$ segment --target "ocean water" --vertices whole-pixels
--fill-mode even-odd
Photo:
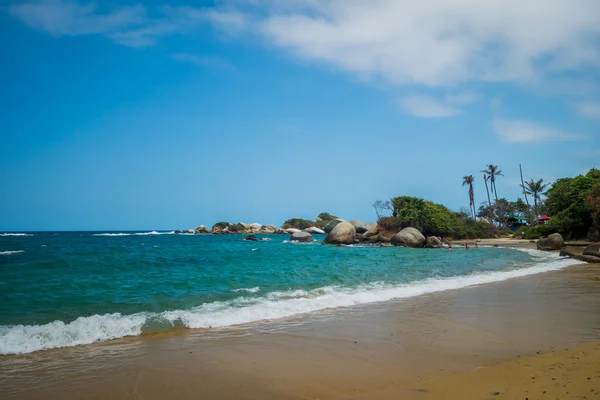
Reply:
[[[172,329],[215,328],[281,318],[320,310],[416,296],[423,294],[504,280],[562,268],[571,263],[553,253],[492,247],[464,250],[385,248],[358,245],[345,247],[288,242],[288,235],[257,235],[265,240],[255,242],[242,241],[243,235],[176,235],[171,232],[128,232],[114,233],[92,232],[0,233],[0,355],[21,354],[47,349],[72,346]],[[318,242],[325,237],[316,235]]]

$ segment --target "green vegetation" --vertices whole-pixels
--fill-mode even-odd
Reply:
[[[325,212],[321,213],[317,216],[316,225],[314,226],[317,226],[322,229],[326,224],[332,220],[337,219],[338,219],[338,217],[328,213]]]
[[[224,229],[230,225],[232,225],[228,222],[217,222],[217,223],[213,225],[213,230],[216,227],[223,229]]]
[[[405,228],[406,227],[412,227],[417,229],[427,236],[435,236],[450,237],[456,239],[490,237],[499,234],[500,231],[487,222],[477,221],[469,217],[468,213],[460,212],[454,212],[442,205],[438,204],[419,198],[407,196],[403,196],[392,199],[393,213],[394,217],[379,218],[378,224],[384,228],[395,227]],[[394,225],[394,220],[397,221]]]
[[[520,217],[528,219],[530,212],[530,207],[520,198],[513,202],[501,197],[495,204],[488,206],[481,205],[476,216],[481,218],[485,218],[489,219],[491,214],[492,221],[498,226],[501,226],[508,229],[510,225],[508,219],[512,216]]]
[[[316,226],[316,222],[299,218],[292,218],[287,220],[283,223],[282,228],[283,229],[293,228],[302,230],[313,226]]]
[[[547,198],[544,205],[544,212],[551,217],[548,225],[555,231],[570,239],[583,238],[592,226],[599,227],[600,223],[598,219],[600,211],[600,171],[594,167],[585,176],[579,175],[573,178],[559,178],[546,193]]]

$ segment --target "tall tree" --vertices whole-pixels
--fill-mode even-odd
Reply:
[[[537,182],[532,179],[530,181],[526,181],[525,184],[526,185],[525,192],[533,197],[534,201],[534,209],[536,224],[540,222],[537,221],[539,217],[538,210],[538,201],[541,201],[540,195],[543,194],[545,189],[548,185],[543,183],[543,179],[539,179]]]
[[[483,176],[484,181],[486,189],[488,201],[489,209],[489,217],[488,215],[491,224],[493,224],[493,209],[492,207],[490,195],[488,187],[488,183],[489,176],[484,173]]]
[[[474,220],[476,217],[476,213],[474,197],[474,192],[473,187],[474,177],[471,175],[467,176],[463,176],[463,186],[468,185],[469,187],[469,191],[470,209]]]
[[[497,165],[495,165],[489,164],[486,170],[480,171],[481,172],[489,176],[490,184],[493,193],[495,197],[497,203],[498,199],[496,187],[496,177],[499,176],[504,176],[501,170],[499,170]]]

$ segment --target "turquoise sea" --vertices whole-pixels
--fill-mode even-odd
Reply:
[[[165,232],[42,232],[38,233],[0,233],[0,355],[19,354],[47,349],[72,346],[172,329],[215,328],[281,318],[319,310],[403,298],[513,278],[565,267],[570,263],[553,253],[489,247],[466,250],[387,248],[359,245],[344,247],[321,245],[322,235],[315,244],[290,243],[288,235],[258,235],[262,240],[256,242],[242,241],[243,235],[181,235]]]

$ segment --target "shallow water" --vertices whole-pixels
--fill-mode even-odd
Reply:
[[[381,248],[368,246],[339,247],[316,244],[288,243],[286,235],[258,235],[267,240],[245,242],[242,235],[176,235],[169,232],[60,232],[11,235],[0,233],[0,354],[27,353],[48,348],[65,347],[171,329],[220,327],[285,317],[328,308],[342,307],[401,298],[495,281],[561,268],[569,264],[552,253],[499,248],[456,249],[452,253],[442,249]]]

